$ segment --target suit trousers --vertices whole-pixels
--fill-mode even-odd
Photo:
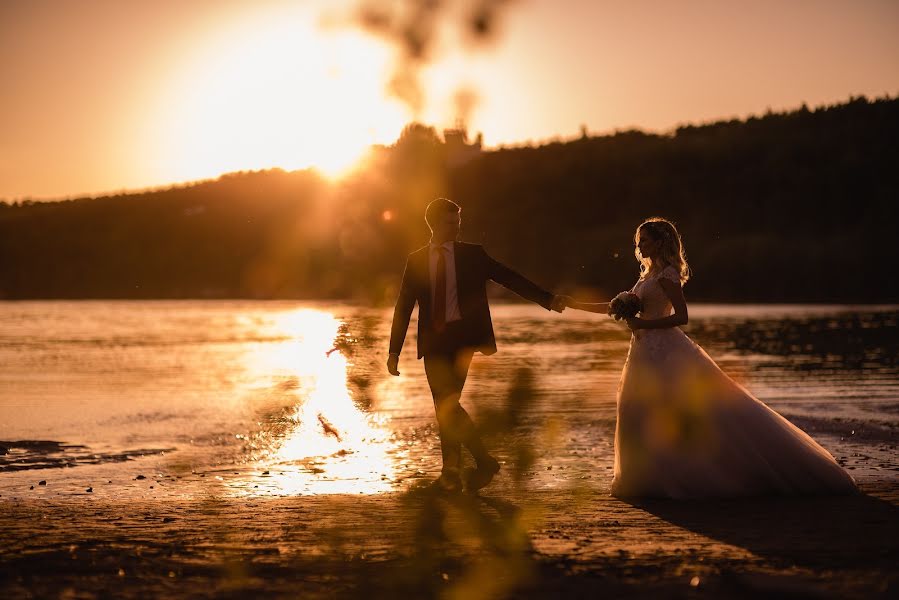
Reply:
[[[437,349],[427,353],[423,356],[425,371],[434,402],[440,438],[444,473],[458,474],[461,467],[461,448],[464,444],[478,463],[489,455],[477,432],[475,424],[460,403],[460,399],[474,352],[470,347],[455,347],[451,344],[439,344]],[[448,323],[449,336],[452,337],[452,327],[456,323]]]

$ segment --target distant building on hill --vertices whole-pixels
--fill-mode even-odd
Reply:
[[[445,148],[447,165],[452,168],[461,166],[480,155],[482,150],[483,135],[479,132],[473,144],[468,142],[468,137],[467,130],[463,124],[457,123],[455,128],[444,129],[443,133]]]

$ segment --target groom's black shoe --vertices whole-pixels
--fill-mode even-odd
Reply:
[[[430,484],[430,489],[441,493],[454,494],[462,491],[462,481],[458,474],[442,473],[440,477]]]
[[[477,469],[466,469],[465,474],[465,486],[468,492],[473,493],[487,486],[493,479],[500,469],[500,463],[489,455],[478,461]]]

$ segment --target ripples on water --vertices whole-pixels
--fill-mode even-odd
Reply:
[[[383,367],[392,311],[311,302],[14,302],[0,304],[0,440],[0,492],[4,497],[39,478],[50,482],[29,494],[79,493],[90,483],[95,495],[379,493],[428,482],[439,470],[439,451],[432,406],[421,363],[414,358],[414,322],[411,327],[398,378],[388,377]],[[687,331],[727,371],[767,403],[811,433],[858,477],[893,477],[897,473],[896,432],[899,425],[899,308],[885,307],[695,305]],[[504,478],[519,485],[546,487],[584,486],[607,491],[611,470],[616,388],[630,333],[604,317],[570,310],[560,316],[529,305],[500,305],[493,309],[500,353],[475,359],[463,399],[505,464]]]

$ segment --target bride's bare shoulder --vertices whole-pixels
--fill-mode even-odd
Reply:
[[[660,275],[669,278],[674,277],[679,279],[680,275],[679,271],[673,265],[668,265],[661,271]]]

